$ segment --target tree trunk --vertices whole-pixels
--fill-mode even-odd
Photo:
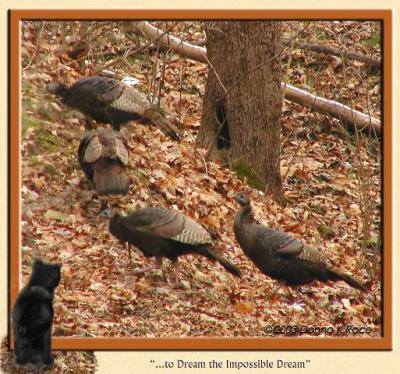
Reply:
[[[280,21],[222,21],[214,23],[207,31],[207,56],[211,65],[208,75],[200,129],[196,140],[198,145],[208,149],[210,157],[226,163],[241,176],[247,177],[247,182],[254,187],[272,194],[278,201],[282,202],[280,167],[280,140],[282,100],[282,90],[280,84],[282,77],[279,54],[281,30]]]

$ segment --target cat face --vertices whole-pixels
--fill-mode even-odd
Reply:
[[[59,285],[61,277],[60,272],[61,268],[61,264],[57,263],[46,263],[39,259],[35,259],[33,263],[32,273],[31,278],[31,282],[36,285],[44,287],[49,289],[53,289]]]

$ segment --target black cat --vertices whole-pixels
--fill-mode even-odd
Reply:
[[[31,364],[38,368],[46,366],[52,366],[54,360],[51,353],[51,335],[53,315],[53,307],[54,291],[60,281],[60,264],[45,263],[39,259],[35,259],[33,263],[32,272],[29,282],[21,291],[16,300],[13,311],[13,326],[15,341],[15,347],[16,363],[20,365]]]

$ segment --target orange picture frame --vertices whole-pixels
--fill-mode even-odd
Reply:
[[[392,350],[392,219],[391,215],[392,199],[392,151],[391,147],[392,127],[392,10],[9,10],[9,83],[8,170],[9,204],[8,208],[9,236],[8,240],[9,246],[9,307],[13,305],[20,288],[20,211],[21,207],[20,196],[20,78],[21,69],[20,62],[20,22],[27,19],[46,20],[85,20],[108,19],[122,20],[131,19],[188,19],[192,20],[209,19],[233,19],[328,20],[350,19],[382,21],[383,33],[383,208],[383,267],[382,337],[377,338],[211,338],[84,338],[54,337],[52,344],[53,350]],[[9,323],[9,335],[12,348],[14,343]]]

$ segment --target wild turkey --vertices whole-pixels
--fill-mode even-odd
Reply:
[[[212,241],[211,237],[207,230],[197,222],[186,216],[174,210],[170,210],[162,208],[147,207],[135,210],[132,214],[125,216],[118,214],[114,214],[109,223],[109,229],[112,235],[122,241],[130,243],[142,251],[145,257],[156,257],[156,264],[139,270],[135,273],[145,272],[160,266],[163,256],[174,262],[176,284],[179,284],[179,266],[178,257],[187,254],[198,254],[206,257],[211,260],[218,261],[227,271],[236,276],[240,277],[240,271],[228,261],[224,259],[211,249]]]
[[[241,207],[237,213],[234,222],[234,230],[236,238],[244,252],[263,273],[275,279],[285,282],[290,285],[301,285],[315,280],[319,280],[325,282],[329,280],[336,281],[342,280],[351,286],[362,291],[367,291],[366,287],[361,284],[351,276],[344,273],[339,269],[330,264],[327,258],[314,249],[304,244],[299,240],[292,237],[284,232],[269,228],[263,225],[254,223],[249,197],[244,193],[239,193],[234,196]]]
[[[180,139],[178,131],[169,120],[167,120],[163,114],[151,107],[144,94],[136,89],[116,80],[106,77],[94,76],[81,79],[69,88],[62,84],[57,82],[53,82],[48,85],[48,91],[53,94],[60,97],[63,104],[70,107],[78,110],[87,116],[101,123],[110,123],[115,131],[120,131],[120,126],[130,121],[140,121],[144,122],[149,121],[160,128],[167,135],[176,140]]]
[[[78,149],[78,160],[81,167],[87,178],[94,182],[97,195],[102,198],[102,202],[101,211],[107,208],[107,202],[103,199],[111,195],[123,195],[127,194],[130,183],[130,179],[127,175],[125,169],[128,162],[128,157],[129,153],[126,141],[121,134],[110,129],[98,129],[83,136]]]

